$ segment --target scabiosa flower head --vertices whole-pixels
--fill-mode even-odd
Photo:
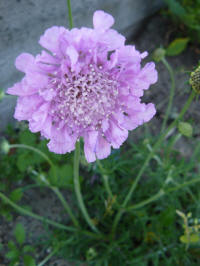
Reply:
[[[116,31],[110,28],[115,21],[112,16],[102,11],[95,11],[93,18],[94,29],[86,28],[68,30],[63,27],[54,26],[46,30],[38,42],[46,49],[34,58],[31,54],[23,53],[16,58],[16,67],[26,74],[22,81],[8,89],[7,93],[19,96],[14,116],[17,120],[28,120],[30,131],[35,132],[40,131],[42,136],[50,140],[48,146],[50,151],[62,154],[74,150],[76,141],[82,136],[84,140],[84,150],[87,161],[92,162],[98,159],[106,158],[111,153],[111,146],[118,149],[128,136],[128,130],[132,130],[150,120],[155,114],[154,104],[142,104],[140,98],[148,87],[157,81],[157,74],[154,63],[147,63],[142,69],[141,61],[148,53],[139,53],[132,45],[125,45],[125,38]]]

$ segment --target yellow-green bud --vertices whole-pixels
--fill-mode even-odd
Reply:
[[[95,249],[93,248],[89,248],[87,251],[86,255],[87,261],[91,261],[93,259],[97,256],[97,253]]]
[[[196,93],[200,94],[200,65],[196,70],[192,72],[190,78],[189,82],[193,89]]]
[[[10,150],[10,146],[8,141],[4,139],[1,143],[0,147],[2,152],[6,154],[8,154],[9,150]]]
[[[191,125],[189,123],[185,122],[180,122],[178,125],[179,132],[184,136],[189,137],[191,137],[193,133],[193,129]]]
[[[0,101],[4,98],[5,94],[3,90],[0,90]]]
[[[154,61],[158,62],[163,58],[164,58],[166,52],[165,49],[161,48],[157,48],[153,53],[152,56]]]

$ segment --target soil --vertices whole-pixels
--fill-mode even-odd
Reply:
[[[166,20],[158,14],[144,21],[144,22],[136,35],[129,38],[128,42],[135,45],[138,50],[143,51],[148,51],[150,55],[155,49],[163,45],[165,48],[173,36],[172,28],[168,21]],[[187,50],[179,56],[168,58],[168,60],[175,72],[176,76],[176,90],[173,107],[170,119],[176,117],[187,98],[189,94],[189,87],[187,83],[190,74],[186,72],[192,70],[197,65],[200,55],[194,46],[189,46]],[[161,124],[168,100],[169,95],[170,81],[169,75],[162,63],[158,63],[156,67],[158,71],[159,77],[157,84],[152,86],[145,94],[143,100],[147,102],[152,102],[156,105],[157,113],[156,117],[149,123],[149,127],[156,133]],[[34,189],[29,189],[23,198],[22,205],[30,205],[33,211],[34,212],[43,215],[56,221],[67,219],[60,204],[57,199],[51,191]],[[47,233],[41,223],[31,218],[18,215],[17,214],[12,222],[8,222],[0,216],[0,243],[6,246],[9,240],[12,239],[12,232],[17,222],[23,223],[28,233],[27,244],[33,244],[42,238],[44,241]],[[193,103],[185,119],[191,119],[198,122],[199,111],[197,103]],[[180,149],[184,154],[189,156],[191,153],[191,146],[186,139],[182,138],[177,144]],[[73,264],[67,262],[56,258],[56,256],[45,264],[45,266],[68,266]],[[36,262],[41,261],[48,255],[49,251],[48,249],[38,249],[35,255]],[[132,132],[128,140],[136,142],[138,137],[145,130],[142,128],[136,132],[138,133]],[[0,250],[0,266],[7,266],[8,262]],[[199,125],[194,133],[197,138],[199,138]],[[64,195],[65,197],[69,197],[69,195]],[[150,57],[146,59],[149,61]]]

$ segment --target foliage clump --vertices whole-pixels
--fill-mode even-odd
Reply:
[[[167,13],[172,19],[175,24],[180,24],[181,26],[180,28],[184,31],[186,35],[190,37],[193,42],[195,42],[200,43],[200,0],[165,0],[166,4],[167,2],[168,9]]]

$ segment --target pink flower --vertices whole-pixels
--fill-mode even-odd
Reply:
[[[38,42],[46,49],[35,57],[27,53],[23,53],[16,58],[16,68],[25,73],[25,77],[6,92],[19,96],[14,116],[17,120],[28,120],[30,131],[35,132],[40,131],[42,136],[50,140],[48,146],[50,151],[62,154],[74,150],[76,142],[80,137],[84,137],[84,150],[87,161],[92,163],[97,158],[102,159],[107,157],[111,151],[111,147],[119,148],[128,136],[128,130],[132,130],[150,120],[155,114],[155,108],[153,104],[142,104],[140,98],[148,87],[157,81],[157,73],[153,62],[147,63],[142,69],[141,61],[147,54],[146,52],[141,54],[132,45],[125,45],[125,38],[116,31],[110,28],[115,21],[112,16],[102,11],[95,11],[93,18],[94,29],[86,28],[68,30],[63,27],[54,26],[46,30]]]

